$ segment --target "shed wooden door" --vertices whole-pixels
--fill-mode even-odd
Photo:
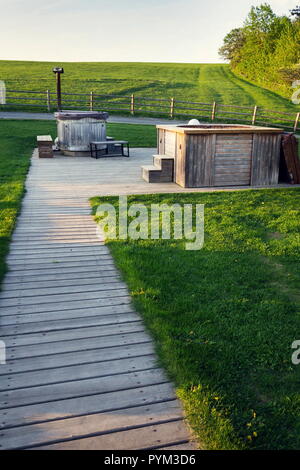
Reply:
[[[280,150],[282,134],[255,134],[253,140],[252,174],[252,178],[251,185],[273,185],[278,184],[280,157]]]
[[[214,159],[216,143],[216,134],[202,134],[194,135],[192,134],[187,136],[186,150],[185,163],[183,168],[185,183],[185,187],[200,187],[213,186],[214,168]]]
[[[214,186],[229,186],[250,185],[251,179],[251,165],[253,141],[253,134],[218,134],[217,136],[214,163],[214,177],[212,182]]]

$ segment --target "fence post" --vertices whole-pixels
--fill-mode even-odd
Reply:
[[[48,89],[46,92],[47,108],[48,112],[51,112],[51,105],[50,96],[50,92]]]
[[[296,117],[294,127],[294,132],[297,132],[298,125],[300,120],[300,112],[296,114]]]
[[[130,108],[130,112],[133,116],[135,113],[135,97],[133,93],[131,96]]]
[[[254,106],[252,118],[252,125],[255,125],[257,115],[258,107],[259,106]]]
[[[93,111],[94,107],[94,95],[92,90],[90,93],[89,105],[90,111]]]
[[[212,112],[211,119],[213,121],[215,120],[217,107],[217,103],[215,102],[213,102]]]
[[[170,118],[173,119],[174,117],[175,101],[174,96],[172,99],[171,97],[170,108]]]

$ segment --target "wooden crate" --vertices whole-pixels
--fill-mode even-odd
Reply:
[[[49,135],[44,135],[40,136],[37,136],[37,141],[39,158],[53,158],[53,141],[51,136]]]

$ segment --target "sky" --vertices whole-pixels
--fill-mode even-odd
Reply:
[[[85,0],[0,0],[0,60],[72,61],[107,61],[209,63],[221,62],[218,51],[224,37],[231,29],[241,26],[251,7],[260,5],[264,0]],[[297,5],[297,0],[268,0],[276,14],[288,14],[289,10]]]

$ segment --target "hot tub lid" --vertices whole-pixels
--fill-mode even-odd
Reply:
[[[55,118],[58,120],[78,120],[90,118],[88,119],[94,119],[98,120],[105,121],[108,119],[109,115],[107,112],[87,111],[65,110],[66,111],[61,111],[54,113]]]

